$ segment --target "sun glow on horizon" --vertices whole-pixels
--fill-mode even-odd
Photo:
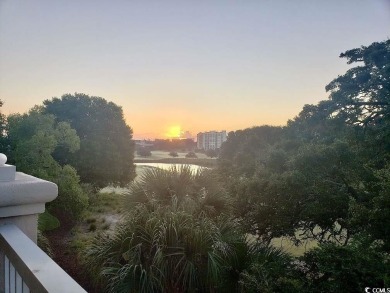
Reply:
[[[181,132],[181,127],[177,125],[173,126],[171,126],[168,131],[165,135],[166,137],[171,138],[180,138],[181,136],[182,130]]]

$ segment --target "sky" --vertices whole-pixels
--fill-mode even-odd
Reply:
[[[298,114],[305,104],[314,104],[329,97],[324,88],[330,81],[350,68],[339,55],[347,50],[390,38],[390,0],[295,0],[188,1],[88,0],[0,0],[0,99],[5,103],[1,110],[5,114],[26,112],[35,105],[41,105],[44,100],[70,93],[83,93],[92,96],[99,96],[122,106],[126,121],[132,128],[136,139],[162,138],[178,134],[179,130],[191,132],[195,136],[200,131],[221,130],[231,131],[259,125],[283,125]]]

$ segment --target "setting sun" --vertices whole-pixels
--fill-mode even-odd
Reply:
[[[181,127],[179,126],[171,126],[169,129],[167,134],[165,135],[169,138],[179,138],[181,135]]]

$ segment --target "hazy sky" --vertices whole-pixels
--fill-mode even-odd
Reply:
[[[282,125],[299,113],[303,105],[326,99],[325,85],[348,69],[345,60],[338,58],[341,52],[377,41],[382,41],[390,37],[390,0],[307,0],[197,1],[76,0],[0,0],[0,98],[5,103],[2,110],[6,114],[26,111],[46,99],[76,92],[102,97],[123,107],[127,123],[133,128],[135,138],[163,137],[170,127],[178,126],[193,133],[210,130],[234,130],[263,124]]]

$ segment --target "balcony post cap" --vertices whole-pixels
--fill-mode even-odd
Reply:
[[[7,161],[7,156],[5,154],[1,153],[0,154],[0,166],[4,166]]]
[[[10,182],[15,180],[16,171],[16,167],[15,166],[6,164],[7,160],[7,156],[5,154],[1,153],[0,153],[0,182]]]

